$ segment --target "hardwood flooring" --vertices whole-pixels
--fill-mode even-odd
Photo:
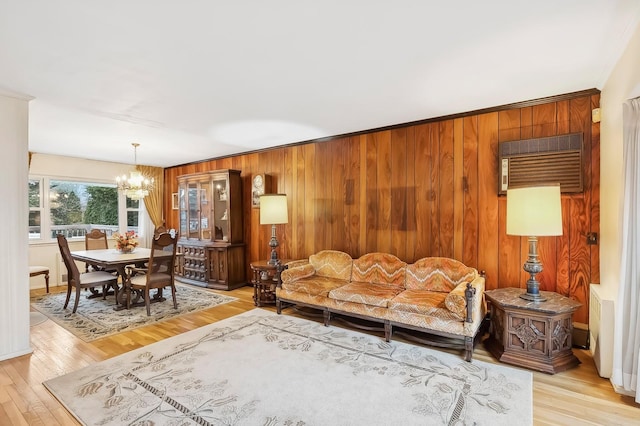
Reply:
[[[111,336],[87,343],[77,338],[50,320],[31,328],[32,354],[0,362],[0,425],[78,425],[76,421],[56,399],[49,394],[41,383],[46,380],[181,333],[227,318],[254,308],[252,299],[253,289],[248,286],[233,291],[220,293],[238,297],[236,301],[200,312],[184,315],[167,321]],[[573,350],[582,363],[574,369],[554,375],[535,372],[533,382],[533,401],[534,425],[640,425],[640,405],[634,403],[633,399],[614,392],[608,379],[599,378],[589,351],[584,350]],[[496,363],[480,342],[474,354],[474,359]],[[297,315],[294,310],[288,309],[285,314]],[[51,291],[63,291],[63,287],[54,287]],[[41,294],[45,290],[34,290],[31,294]],[[274,306],[263,309],[275,310]],[[334,326],[344,326],[339,322]]]

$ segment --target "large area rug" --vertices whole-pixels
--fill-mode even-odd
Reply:
[[[83,292],[76,313],[72,313],[74,295],[73,293],[67,309],[63,309],[66,293],[57,293],[38,296],[31,299],[31,306],[51,319],[84,341],[90,341],[160,321],[166,320],[180,315],[209,308],[236,300],[236,298],[218,294],[206,290],[184,285],[178,285],[176,294],[178,305],[178,310],[173,308],[170,290],[166,301],[151,304],[151,315],[147,316],[145,306],[115,311],[115,296],[107,296],[105,301],[101,297],[89,299],[84,295],[90,292]]]
[[[248,312],[133,351],[48,381],[43,384],[81,423],[95,425],[292,425],[526,425],[532,423],[532,374],[526,371],[477,361],[465,362],[462,357],[396,341],[387,343],[381,338],[290,316],[255,309]]]

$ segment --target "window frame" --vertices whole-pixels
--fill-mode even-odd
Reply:
[[[27,180],[31,181],[40,180],[40,198],[41,204],[39,209],[29,207],[29,212],[36,210],[40,210],[40,238],[32,238],[28,236],[29,245],[48,243],[56,241],[51,236],[52,227],[51,222],[50,190],[51,181],[58,181],[83,184],[112,185],[115,187],[115,183],[111,181],[96,179],[74,178],[63,176],[29,175]],[[127,229],[127,218],[130,211],[138,211],[138,234],[142,239],[144,231],[142,225],[143,221],[144,202],[142,199],[138,204],[138,208],[127,207],[126,197],[122,191],[118,191],[118,232],[124,233]],[[84,236],[69,238],[69,241],[79,241],[84,240]]]

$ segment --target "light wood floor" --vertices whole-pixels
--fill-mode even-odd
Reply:
[[[32,354],[0,362],[0,425],[74,425],[78,424],[59,402],[49,394],[41,383],[46,380],[81,368],[137,348],[232,316],[254,308],[252,300],[253,289],[248,286],[237,290],[221,293],[238,297],[237,301],[163,322],[87,343],[77,338],[50,320],[31,328]],[[533,389],[534,424],[539,425],[640,425],[640,407],[629,397],[620,396],[613,391],[609,381],[599,377],[589,351],[574,350],[582,364],[576,368],[554,375],[534,372]],[[474,359],[496,363],[480,343],[474,354]],[[31,294],[42,294],[44,290],[34,290]],[[63,291],[62,287],[55,288],[51,291]],[[289,309],[286,314],[294,314]]]

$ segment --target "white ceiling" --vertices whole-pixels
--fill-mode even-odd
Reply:
[[[640,0],[436,0],[326,0],[313,2],[301,0],[180,0],[0,0],[0,93],[35,98],[30,102],[29,145],[30,151],[133,164],[132,142],[139,142],[138,163],[164,167],[268,147],[375,128],[592,88],[601,88],[640,20]]]

